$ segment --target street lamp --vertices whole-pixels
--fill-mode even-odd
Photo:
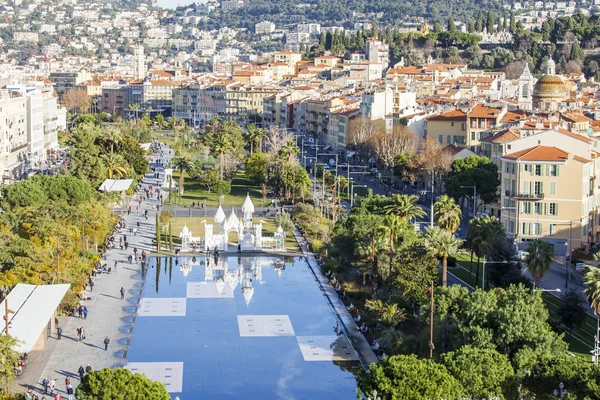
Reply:
[[[570,227],[569,234],[569,248],[567,253],[568,259],[568,260],[565,266],[566,272],[565,284],[565,288],[568,288],[568,283],[570,280],[570,266],[572,262],[572,250],[573,252],[572,242],[573,222],[572,220],[567,223],[561,223],[555,224],[553,225],[558,226],[562,225],[564,226],[568,225]]]
[[[359,187],[368,188],[368,186],[364,185],[353,184],[351,190],[350,206],[353,207],[354,199],[354,189],[355,187]]]
[[[473,188],[473,218],[475,218],[476,214],[476,198],[477,194],[476,189],[477,188],[476,185],[471,185],[473,186],[461,186],[459,187],[464,189]]]
[[[534,282],[534,286],[533,290],[534,292],[540,290],[538,291],[547,292],[556,292],[560,293],[561,291],[561,289],[560,288],[552,289],[546,289],[538,287],[535,287],[535,280]]]
[[[483,257],[482,274],[482,291],[485,291],[485,270],[486,264],[505,264],[509,263],[505,260],[503,261],[490,261],[486,262],[485,256]]]
[[[560,382],[559,385],[559,390],[555,389],[553,392],[554,397],[555,399],[559,399],[561,400],[565,398],[568,392],[564,387],[565,386],[563,382]]]

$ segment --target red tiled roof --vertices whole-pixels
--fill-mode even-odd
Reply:
[[[444,113],[432,116],[427,119],[429,121],[457,121],[466,122],[466,113],[461,110],[457,109],[456,109]]]

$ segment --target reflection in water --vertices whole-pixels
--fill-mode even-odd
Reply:
[[[206,282],[213,282],[219,294],[223,294],[227,286],[233,291],[239,286],[242,294],[246,303],[249,304],[254,294],[254,282],[257,281],[261,284],[265,283],[262,276],[262,268],[267,267],[273,267],[280,278],[288,263],[293,263],[294,259],[290,257],[217,257],[207,256],[181,257],[169,257],[169,282],[171,282],[172,276],[173,258],[185,280],[195,267],[200,268],[204,267],[204,276],[203,280]],[[157,257],[156,286],[157,294],[159,290],[159,283],[161,259]],[[165,273],[167,266],[167,262],[165,259]]]
[[[157,295],[159,291],[160,272],[161,266],[161,258],[159,257],[157,258],[156,259],[156,284],[155,288]]]

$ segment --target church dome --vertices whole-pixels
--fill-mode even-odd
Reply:
[[[556,75],[544,75],[537,81],[534,87],[533,92],[533,97],[544,99],[547,98],[564,98],[568,97],[568,90],[563,80],[560,76]]]

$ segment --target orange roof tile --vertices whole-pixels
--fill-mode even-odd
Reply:
[[[510,154],[504,156],[504,158],[513,160],[524,161],[547,161],[562,162],[568,159],[569,154],[563,150],[553,147],[540,145]],[[586,159],[578,157],[580,162]]]
[[[519,139],[519,135],[511,129],[505,129],[491,136],[480,139],[481,142],[498,143],[507,143]]]
[[[444,113],[432,116],[427,119],[429,121],[459,121],[466,122],[466,113],[461,110],[457,109],[455,109]]]
[[[481,104],[477,104],[467,115],[471,118],[497,118],[501,111],[501,109],[492,107],[485,106]]]

